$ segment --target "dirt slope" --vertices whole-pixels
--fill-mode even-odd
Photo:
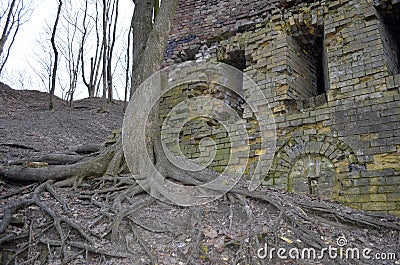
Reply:
[[[48,94],[43,92],[28,90],[14,90],[0,82],[0,163],[4,166],[6,161],[13,159],[22,158],[47,152],[61,151],[69,146],[92,143],[99,143],[103,142],[113,129],[121,128],[123,116],[123,102],[117,101],[113,104],[109,104],[109,112],[103,113],[98,112],[101,106],[101,98],[86,99],[75,101],[72,108],[69,107],[68,103],[56,97],[56,111],[52,112],[48,110]],[[11,143],[27,147],[25,148],[10,147]]]

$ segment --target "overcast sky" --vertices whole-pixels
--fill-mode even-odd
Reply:
[[[9,58],[5,67],[5,72],[2,77],[2,81],[9,84],[15,89],[35,89],[43,91],[45,90],[41,84],[40,80],[32,69],[30,65],[35,66],[36,62],[34,56],[34,52],[41,48],[36,45],[38,39],[46,24],[46,19],[49,26],[54,23],[55,16],[57,9],[57,0],[27,0],[34,1],[35,8],[29,21],[24,24],[20,29],[17,36]],[[119,17],[119,22],[121,38],[119,47],[121,50],[122,44],[126,43],[126,39],[124,35],[125,31],[129,26],[134,6],[132,0],[120,0]],[[78,86],[75,98],[80,98],[87,97],[86,87],[81,83]],[[83,8],[82,3],[80,5],[78,0],[70,0],[74,6]],[[20,75],[24,75],[24,83],[23,88],[18,80]],[[118,87],[118,93],[122,98],[123,92],[123,88]],[[65,71],[60,69],[59,74],[65,76]],[[60,90],[56,90],[56,95],[61,96]],[[68,0],[64,0],[64,7]],[[122,51],[115,50],[120,54]],[[49,40],[47,45],[51,46]],[[118,44],[115,45],[117,50]]]

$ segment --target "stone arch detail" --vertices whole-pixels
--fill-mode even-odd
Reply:
[[[325,165],[332,165],[333,169],[333,176],[331,192],[319,192],[314,194],[321,195],[324,197],[335,197],[337,194],[340,187],[340,180],[349,175],[349,174],[354,168],[358,168],[358,160],[350,146],[345,143],[338,138],[324,135],[307,135],[290,139],[279,148],[275,155],[271,170],[271,173],[267,181],[273,187],[290,191],[299,191],[291,186],[291,175],[294,168],[298,167],[299,161],[306,159],[313,160],[317,160],[319,159],[325,161]],[[304,171],[306,174],[306,167]]]

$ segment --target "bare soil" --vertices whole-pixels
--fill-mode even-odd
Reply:
[[[54,191],[44,189],[40,194],[38,200],[54,212],[53,216],[34,203],[17,211],[14,222],[7,226],[5,233],[0,235],[0,264],[11,264],[230,264],[400,264],[400,238],[399,234],[400,220],[392,216],[369,214],[318,198],[264,189],[259,190],[272,196],[286,205],[288,210],[295,206],[292,202],[303,203],[304,208],[300,209],[304,214],[302,220],[286,218],[282,211],[260,199],[248,198],[231,194],[211,203],[195,207],[180,207],[153,200],[149,195],[128,196],[119,207],[114,205],[117,195],[129,188],[130,177],[121,174],[118,180],[107,178],[86,180],[77,187],[54,188]],[[66,102],[57,99],[57,110],[51,113],[47,109],[47,94],[35,91],[16,91],[0,83],[0,162],[2,167],[9,167],[7,161],[45,153],[61,151],[72,145],[103,142],[112,130],[122,127],[123,103],[118,101],[110,105],[107,113],[99,113],[101,99],[87,99],[74,102],[72,109]],[[336,259],[329,258],[327,251],[323,257],[313,259],[278,258],[276,249],[272,256],[263,259],[257,258],[257,251],[267,243],[269,248],[301,249],[314,247],[320,255],[319,242],[336,249]],[[4,182],[0,180],[0,217],[8,206],[31,195],[40,184]],[[357,248],[360,252],[369,247],[373,253],[396,253],[396,260],[346,259],[342,254],[349,248]],[[60,234],[55,227],[56,218],[70,221],[62,221],[60,226],[65,236],[64,241],[60,242]],[[367,215],[383,225],[381,226],[361,222],[361,216]],[[360,215],[360,222],[337,219],[340,214],[352,216],[356,220]],[[114,230],[121,212],[127,212],[118,229]],[[338,238],[345,238],[346,243],[340,250]],[[80,231],[72,227],[71,222],[84,229]],[[328,211],[317,210],[322,204]],[[88,238],[83,237],[82,231],[87,234]]]
[[[113,104],[108,104],[109,111],[104,113],[100,113],[101,103],[101,98],[85,99],[73,102],[72,107],[66,102],[58,98],[56,100],[56,111],[52,112],[48,110],[48,94],[43,92],[28,90],[18,91],[12,89],[6,85],[0,83],[0,156],[1,166],[6,167],[6,161],[39,155],[44,153],[65,151],[67,147],[83,144],[87,144],[92,143],[97,144],[105,141],[106,137],[115,129],[121,128],[123,117],[123,102],[115,100]],[[20,147],[12,146],[14,144],[22,145]]]

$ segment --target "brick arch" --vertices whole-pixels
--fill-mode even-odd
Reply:
[[[272,186],[281,189],[288,189],[289,178],[292,168],[299,159],[308,155],[316,155],[327,158],[334,166],[336,171],[335,181],[338,182],[341,178],[349,175],[351,169],[358,166],[358,160],[352,149],[345,143],[338,138],[324,135],[307,135],[294,138],[291,139],[282,145],[276,153],[274,159],[269,180],[273,182]]]

